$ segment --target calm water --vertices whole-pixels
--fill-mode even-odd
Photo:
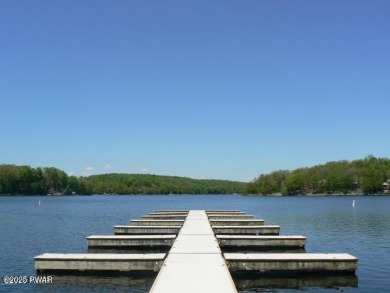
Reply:
[[[281,234],[303,235],[308,238],[306,252],[347,252],[359,258],[358,270],[356,276],[338,277],[292,278],[263,278],[255,277],[235,278],[236,286],[243,292],[352,292],[356,293],[369,292],[390,292],[390,197],[253,197],[231,196],[184,196],[123,196],[21,197],[0,197],[0,275],[28,276],[35,275],[33,257],[46,252],[79,253],[87,251],[85,236],[93,235],[112,234],[112,225],[127,224],[130,219],[140,217],[157,209],[237,209],[265,220],[267,224],[276,224],[281,226]],[[26,284],[18,285],[0,285],[0,292],[148,292],[154,280],[153,275],[144,278],[118,277],[55,276],[53,284],[41,285]],[[352,200],[356,200],[356,206],[352,209]]]

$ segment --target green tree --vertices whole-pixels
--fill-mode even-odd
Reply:
[[[304,192],[305,183],[304,179],[303,174],[302,174],[298,172],[294,172],[287,178],[286,187],[288,194],[291,195],[300,194]]]

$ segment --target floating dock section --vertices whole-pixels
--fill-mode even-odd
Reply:
[[[223,293],[238,292],[230,273],[254,272],[258,274],[317,274],[353,274],[357,268],[357,258],[345,253],[291,253],[291,249],[304,251],[306,236],[288,236],[280,235],[280,226],[264,225],[264,220],[255,219],[251,216],[237,210],[158,210],[137,220],[131,220],[130,224],[114,226],[114,235],[94,235],[87,237],[87,244],[90,249],[117,251],[117,253],[90,253],[70,254],[46,253],[35,257],[35,268],[38,273],[56,272],[67,273],[88,273],[95,272],[118,273],[159,272],[150,291],[154,293],[177,292],[219,292]],[[168,253],[118,253],[125,248],[133,249],[152,250],[158,248],[170,249]],[[232,250],[251,251],[250,253],[227,253]],[[272,253],[275,248],[282,249],[284,253]]]
[[[116,225],[118,226],[114,226],[114,233],[117,235],[148,235],[146,234],[152,235],[173,234],[175,235],[179,233],[181,226],[140,226],[120,225]]]
[[[292,249],[304,248],[305,246],[306,237],[300,236],[262,236],[240,235],[217,235],[220,247],[236,247],[240,248],[247,247],[254,247],[261,248],[259,247],[268,248],[294,248]]]
[[[256,271],[264,273],[273,273],[284,272],[299,273],[332,272],[354,272],[357,268],[357,258],[345,253],[334,254],[320,253],[282,253],[278,254],[270,253],[257,254],[231,253],[225,253],[224,256],[230,270],[233,271]]]
[[[46,253],[35,257],[35,267],[38,272],[70,272],[95,272],[99,271],[112,272],[149,271],[157,271],[161,268],[166,254],[91,254],[69,254]]]
[[[280,226],[273,225],[261,226],[214,226],[216,225],[212,226],[213,230],[216,235],[222,234],[229,235],[233,234],[244,235],[279,235],[280,231]]]
[[[147,215],[143,215],[142,218],[143,219],[155,219],[157,218],[173,220],[185,220],[189,212],[190,211],[165,211],[161,210],[163,211],[155,211]]]
[[[260,220],[244,219],[240,219],[220,220],[216,220],[212,219],[211,218],[210,223],[212,227],[217,226],[259,226],[264,225],[264,220]]]
[[[232,220],[249,219],[253,219],[255,218],[251,215],[237,214],[209,214],[208,217],[209,220]]]
[[[121,236],[115,235],[110,236],[100,235],[94,235],[87,237],[87,241],[88,247],[100,248],[111,247],[123,248],[128,247],[171,247],[175,241],[176,235],[138,235],[134,236],[130,235],[125,235]]]
[[[149,220],[131,220],[131,222],[130,224],[134,226],[178,226],[182,227],[183,223],[184,225],[184,220],[161,220],[151,219]]]

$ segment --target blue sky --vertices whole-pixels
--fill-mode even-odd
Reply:
[[[389,126],[390,122],[390,2],[386,0],[260,1],[254,0],[238,1],[19,1],[0,0],[0,97],[1,101],[0,148],[0,163],[37,166],[55,166],[77,176],[111,172],[156,174],[247,181],[260,174],[280,169],[291,169],[343,159],[358,159],[370,154],[380,157],[389,157],[390,145]]]

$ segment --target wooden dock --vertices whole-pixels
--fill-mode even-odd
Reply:
[[[262,274],[296,273],[313,274],[319,272],[328,274],[339,273],[353,274],[357,268],[357,258],[348,254],[306,253],[286,253],[291,248],[304,251],[306,236],[288,236],[280,235],[280,226],[264,225],[264,220],[256,220],[242,212],[235,210],[226,211],[220,210],[207,211],[201,210],[179,210],[175,211],[159,210],[144,216],[139,220],[132,220],[129,225],[114,226],[114,235],[94,235],[87,237],[88,247],[103,251],[104,253],[67,254],[47,253],[35,257],[35,268],[38,273],[52,272],[91,273],[91,272],[108,273],[118,272],[123,273],[151,272],[158,273],[150,292],[154,293],[177,292],[238,292],[229,272],[254,272]],[[170,249],[169,253],[118,253],[122,249],[155,250],[156,247]],[[254,249],[256,253],[226,253],[230,248],[243,250]],[[260,251],[279,247],[284,253],[258,253]],[[105,253],[104,249],[113,251],[117,253]]]

